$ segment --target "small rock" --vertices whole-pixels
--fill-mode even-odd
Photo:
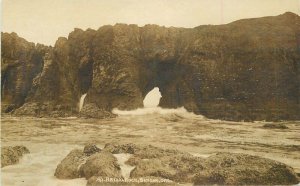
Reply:
[[[280,129],[287,129],[289,128],[285,125],[280,123],[279,124],[273,123],[270,123],[263,125],[263,128]]]
[[[1,150],[1,167],[6,167],[4,166],[12,165],[18,163],[20,158],[25,154],[30,153],[28,149],[24,146],[17,146],[13,147],[9,146],[7,147],[2,147]]]
[[[83,152],[88,156],[92,155],[93,154],[101,151],[102,150],[95,145],[93,144],[89,144],[84,147],[84,151]]]
[[[141,149],[140,148],[138,145],[136,145],[131,143],[127,144],[122,144],[122,145],[111,143],[107,143],[109,144],[106,144],[103,150],[110,152],[114,154],[126,153],[133,154]]]
[[[85,103],[80,113],[80,117],[89,118],[97,118],[101,119],[106,118],[112,118],[116,117],[116,115],[111,113],[111,112],[98,108],[98,106],[97,105],[93,103],[94,104],[87,103],[86,105]]]
[[[18,155],[21,156],[24,154],[27,154],[31,152],[24,146],[15,146],[12,148],[16,151],[14,152],[17,152]]]

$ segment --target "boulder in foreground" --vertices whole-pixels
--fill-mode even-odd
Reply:
[[[88,179],[93,176],[97,176],[113,178],[122,178],[120,166],[118,165],[117,160],[111,153],[107,152],[102,152],[94,154],[88,158],[86,162],[81,168],[82,175]]]
[[[13,147],[9,146],[7,147],[2,147],[1,150],[1,167],[5,167],[6,166],[16,164],[18,163],[20,158],[25,154],[30,153],[28,149],[24,146],[15,146]]]
[[[55,172],[54,176],[60,179],[72,179],[81,177],[79,170],[82,164],[86,162],[87,157],[83,152],[82,150],[78,149],[74,149],[65,157],[57,167]]]
[[[122,178],[119,165],[117,163],[117,159],[110,153],[106,151],[103,151],[95,145],[91,144],[87,144],[83,150],[77,149],[72,150],[61,162],[57,167],[54,176],[60,179],[72,179],[77,178],[84,177],[88,179],[93,176],[101,176],[105,177]]]
[[[102,150],[93,145],[89,145],[85,147],[87,154],[83,150],[73,151],[63,160],[61,164],[71,164],[72,169],[68,169],[68,165],[64,170],[58,168],[64,165],[58,165],[57,171],[67,171],[64,175],[69,175],[68,171],[71,171],[74,176],[64,177],[65,178],[85,177],[88,181],[87,186],[110,185],[174,185],[178,183],[193,183],[196,185],[211,185],[215,184],[220,185],[289,185],[299,183],[299,179],[292,168],[282,163],[272,160],[256,156],[238,153],[219,153],[206,158],[199,158],[187,153],[174,150],[160,148],[149,145],[123,144],[117,144],[111,143],[106,145]],[[120,153],[128,153],[133,155],[124,163],[135,167],[130,173],[130,179],[136,180],[140,179],[149,178],[164,180],[168,180],[168,182],[154,183],[149,182],[145,183],[131,182],[124,182],[121,172],[121,168],[113,154],[118,154]],[[98,180],[106,180],[107,178],[118,179],[121,181],[113,182],[106,181],[102,182]],[[72,152],[75,153],[75,158],[71,156]],[[56,173],[57,178],[64,178],[60,176]],[[83,159],[77,157],[84,157]],[[70,160],[64,160],[69,158]]]
[[[296,174],[292,168],[282,163],[272,160],[255,156],[245,154],[237,153],[220,153],[212,156],[206,159],[204,166],[204,170],[200,172],[195,176],[194,181],[194,185],[210,185],[214,184],[223,185],[288,185],[300,183]]]

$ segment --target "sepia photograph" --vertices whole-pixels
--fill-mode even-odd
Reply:
[[[1,171],[1,186],[144,186],[259,185],[300,185],[300,0],[1,0]]]

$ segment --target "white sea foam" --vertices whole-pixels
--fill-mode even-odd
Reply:
[[[59,144],[47,144],[43,143],[41,144],[37,144],[25,145],[28,147],[32,147],[28,149],[32,153],[24,155],[18,164],[8,166],[1,168],[1,181],[2,185],[6,186],[70,186],[85,186],[87,182],[85,178],[72,179],[66,180],[62,180],[55,178],[54,174],[56,167],[60,162],[70,151],[72,149],[78,147],[73,145]]]
[[[199,119],[201,120],[206,119],[205,117],[201,115],[197,115],[191,112],[189,112],[183,107],[178,108],[174,109],[169,109],[158,107],[150,107],[146,108],[140,108],[133,110],[125,110],[113,109],[112,112],[117,115],[122,117],[123,116],[128,116],[132,117],[139,116],[143,116],[147,115],[147,117],[151,117],[162,118],[169,120],[188,119]]]
[[[111,111],[115,114],[120,115],[141,115],[158,114],[185,114],[190,113],[183,107],[182,107],[175,109],[167,109],[159,107],[147,107],[145,108],[140,108],[133,110],[124,110],[114,109]]]
[[[130,172],[136,167],[125,164],[125,162],[133,155],[129,154],[122,153],[120,154],[114,154],[114,155],[117,159],[121,169],[121,173],[123,177],[128,179],[130,176]]]
[[[80,112],[83,106],[85,97],[86,97],[87,93],[86,93],[82,95],[79,102],[79,110]]]

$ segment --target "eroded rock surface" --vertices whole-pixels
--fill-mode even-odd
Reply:
[[[72,150],[60,163],[56,168],[54,176],[60,179],[69,179],[78,178],[82,177],[79,170],[80,170],[80,168],[85,162],[87,158],[87,157],[82,150],[78,149],[74,149],[76,150]]]
[[[30,153],[30,151],[24,146],[15,146],[13,147],[9,146],[7,147],[2,147],[1,150],[1,167],[4,167],[10,165],[16,164],[18,163],[20,158],[25,154]]]
[[[220,153],[210,157],[205,161],[204,165],[205,165],[204,169],[195,176],[194,180],[194,184],[199,185],[210,185],[214,184],[223,185],[288,185],[295,184],[299,183],[299,179],[296,174],[292,168],[282,163],[268,159],[263,158],[249,155],[245,154],[225,153]]]
[[[93,176],[99,176],[115,178],[122,178],[119,165],[117,163],[117,159],[110,153],[106,151],[103,151],[94,144],[87,144],[83,150],[77,149],[72,150],[60,163],[57,167],[54,175],[60,179],[72,179],[77,178],[84,177],[88,179]]]
[[[81,168],[82,176],[83,174],[86,179],[88,179],[93,176],[105,177],[114,178],[122,178],[120,170],[120,166],[118,165],[117,160],[111,153],[105,152],[101,152],[93,155],[88,158],[86,162]]]
[[[1,33],[1,108],[2,112],[10,112],[19,107],[23,105],[28,94],[32,87],[33,80],[41,71],[43,67],[43,57],[50,48],[40,44],[35,45],[34,43],[29,42],[24,39],[20,37],[15,33],[7,34],[9,33]]]
[[[80,177],[85,177],[88,181],[87,185],[91,186],[104,185],[138,185],[143,184],[138,182],[129,183],[125,183],[121,173],[120,167],[117,160],[112,153],[116,154],[123,153],[129,153],[133,155],[128,159],[126,163],[135,167],[130,174],[130,179],[144,179],[148,178],[152,179],[169,180],[165,183],[152,183],[149,181],[148,185],[175,185],[179,183],[193,183],[196,185],[211,185],[213,184],[224,185],[289,185],[298,183],[299,179],[292,168],[282,163],[261,157],[238,153],[218,153],[207,158],[196,157],[188,153],[181,152],[177,150],[164,149],[148,145],[124,144],[108,143],[101,152],[95,151],[93,155],[89,156],[84,164],[79,158],[79,163],[73,162],[73,164],[82,165],[76,170]],[[112,179],[110,182],[106,179]],[[118,180],[120,181],[113,181],[113,179]]]
[[[83,152],[88,156],[96,153],[101,151],[102,150],[95,145],[93,144],[89,144],[85,146]]]
[[[291,184],[295,184],[299,182],[297,175],[292,168],[282,163],[276,161],[263,158],[257,156],[253,156],[245,154],[231,153],[220,153],[213,155],[206,159],[193,156],[187,153],[183,153],[179,151],[159,148],[151,146],[134,146],[133,144],[115,145],[109,144],[106,148],[114,150],[112,152],[117,153],[130,152],[134,155],[126,162],[131,165],[135,166],[130,175],[131,178],[137,178],[149,176],[153,176],[168,179],[178,183],[189,183],[193,182],[197,185],[217,184],[226,185],[259,184],[279,184],[284,185]]]
[[[299,120],[300,104],[299,106],[300,56],[298,49],[300,34],[300,16],[288,12],[282,15],[259,18],[239,20],[229,24],[216,26],[210,25],[201,26],[191,29],[147,25],[140,27],[133,25],[117,24],[113,26],[104,26],[96,30],[89,29],[85,31],[76,28],[67,38],[59,38],[54,47],[46,50],[27,42],[13,34],[3,34],[2,41],[2,55],[3,61],[2,86],[3,107],[6,112],[14,111],[19,114],[49,116],[64,116],[77,115],[79,111],[78,104],[81,95],[87,93],[80,116],[97,118],[114,117],[109,113],[114,108],[129,110],[143,106],[143,100],[146,94],[155,87],[159,87],[162,97],[159,106],[167,108],[175,108],[183,106],[188,110],[212,118],[237,121],[244,120]]]

